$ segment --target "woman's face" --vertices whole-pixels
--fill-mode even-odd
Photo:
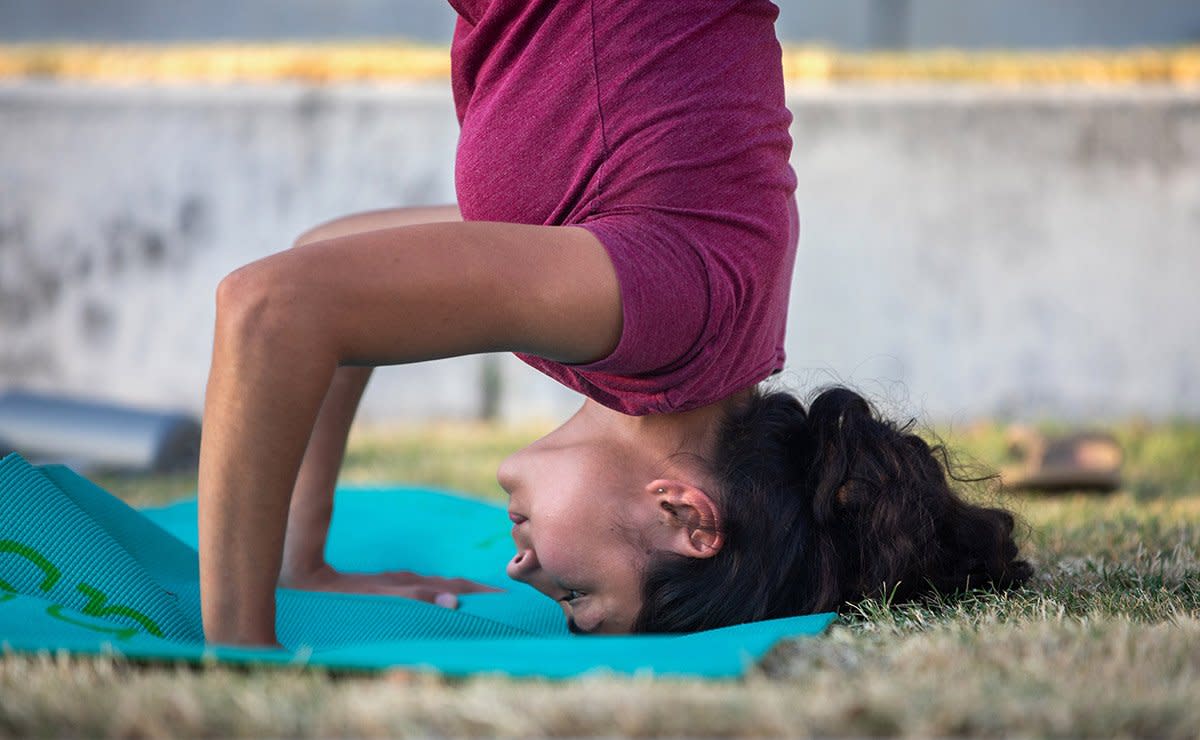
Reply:
[[[506,568],[510,578],[529,584],[561,604],[573,633],[629,633],[641,605],[642,570],[650,553],[638,535],[655,526],[659,511],[644,469],[637,463],[638,454],[620,442],[579,437],[562,428],[505,459],[496,476],[510,496],[509,510],[517,552]]]

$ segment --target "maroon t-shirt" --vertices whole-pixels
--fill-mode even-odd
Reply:
[[[461,128],[455,174],[459,206],[466,220],[580,226],[592,232],[606,248],[617,273],[623,305],[623,333],[613,354],[596,362],[571,365],[519,353],[521,359],[566,385],[616,410],[636,415],[686,410],[714,402],[781,370],[789,286],[798,238],[794,173],[789,164],[791,115],[785,104],[780,49],[773,27],[779,8],[767,0],[449,0],[459,14],[452,47],[452,89]]]

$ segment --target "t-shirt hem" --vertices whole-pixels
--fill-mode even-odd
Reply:
[[[522,353],[513,353],[516,357],[540,372],[576,392],[608,408],[630,416],[643,416],[651,414],[684,412],[717,402],[761,382],[784,369],[786,358],[786,352],[780,349],[770,360],[741,375],[734,381],[721,384],[727,391],[696,396],[691,394],[685,402],[675,401],[675,390],[669,389],[631,399],[629,393],[607,389],[587,377],[587,371],[579,372],[576,366],[568,366],[533,355]]]

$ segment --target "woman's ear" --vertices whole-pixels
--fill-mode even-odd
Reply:
[[[709,496],[696,486],[679,480],[658,479],[649,484],[646,490],[653,497],[657,511],[657,524],[654,529],[653,539],[655,549],[667,550],[690,557],[705,558],[716,555],[724,544],[723,526],[717,506]]]

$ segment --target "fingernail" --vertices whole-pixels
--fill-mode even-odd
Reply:
[[[435,601],[436,604],[447,608],[454,608],[456,605],[456,599],[453,594],[447,593],[441,593],[436,596]]]

